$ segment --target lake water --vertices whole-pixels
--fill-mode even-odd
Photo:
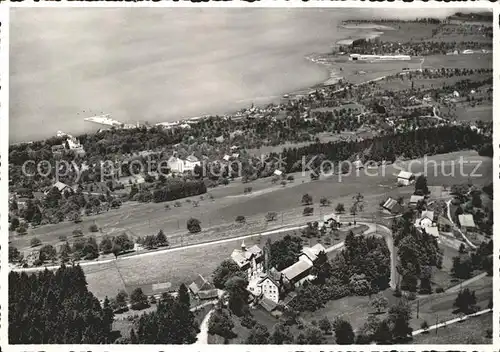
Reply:
[[[402,17],[403,12],[351,9],[292,9],[128,8],[91,9],[79,8],[23,9],[11,10],[10,54],[10,142],[35,140],[54,135],[59,130],[75,134],[95,129],[100,126],[83,121],[84,117],[105,113],[122,122],[161,122],[208,114],[230,112],[247,106],[269,102],[285,93],[318,84],[328,79],[329,73],[325,68],[306,59],[308,54],[329,52],[337,40],[356,34],[351,30],[337,28],[341,20],[373,15]],[[412,16],[426,15],[421,10]]]

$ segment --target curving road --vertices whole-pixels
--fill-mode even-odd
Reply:
[[[392,232],[387,226],[370,222],[363,222],[357,221],[358,224],[362,224],[368,226],[369,228],[364,234],[366,235],[374,233],[379,234],[383,236],[386,242],[388,248],[390,252],[391,265],[390,270],[391,270],[390,281],[390,286],[393,290],[396,289],[399,279],[399,274],[397,271],[397,252],[395,249]]]
[[[208,344],[208,326],[210,318],[214,311],[212,308],[207,314],[200,325],[200,331],[197,336],[197,340],[194,344]]]

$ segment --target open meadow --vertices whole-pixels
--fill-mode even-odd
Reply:
[[[325,316],[332,320],[338,317],[348,320],[352,325],[354,330],[360,329],[366,321],[367,317],[376,312],[369,306],[370,298],[367,296],[352,296],[330,301],[322,308],[314,312],[310,312],[302,313],[301,316],[308,321],[318,320]],[[436,319],[440,322],[456,318],[458,315],[452,313],[453,309],[453,304],[458,292],[445,292],[440,294],[434,294],[430,296],[422,296],[412,302],[412,318],[409,325],[415,330],[420,329],[420,324],[425,320],[430,325],[436,324]],[[492,281],[492,277],[485,277],[467,286],[476,293],[479,309],[485,309],[493,295]],[[390,306],[396,304],[401,298],[394,297],[392,289],[387,289],[382,293],[388,300]],[[382,320],[387,314],[387,312],[376,316]],[[418,306],[418,318],[417,315],[417,304]]]
[[[449,326],[415,336],[413,342],[417,344],[488,344],[492,344],[492,337],[487,335],[487,331],[493,329],[493,321],[492,314],[484,314],[477,317],[470,317],[464,321]]]
[[[237,181],[225,187],[215,189],[210,192],[215,195],[220,192],[213,202],[208,200],[202,201],[197,209],[185,203],[182,207],[166,211],[163,204],[131,204],[107,213],[107,220],[99,216],[84,220],[89,224],[96,221],[105,233],[118,227],[132,229],[134,233],[143,235],[155,233],[162,228],[169,238],[179,238],[176,234],[182,232],[185,243],[196,243],[257,233],[283,226],[300,225],[320,219],[320,214],[331,214],[338,203],[344,203],[347,209],[352,202],[352,195],[360,191],[364,196],[365,208],[359,217],[376,218],[380,216],[379,203],[389,196],[395,197],[402,196],[407,200],[413,192],[413,187],[396,187],[396,174],[403,169],[417,173],[426,172],[430,188],[472,181],[478,187],[492,182],[492,159],[478,156],[474,151],[466,151],[428,157],[427,164],[421,159],[360,171],[359,175],[335,175],[315,181],[300,181],[297,174],[296,181],[284,187],[272,184],[270,179],[256,180],[255,194],[243,195],[243,184]],[[233,249],[240,247],[241,241],[230,241],[225,243],[168,251],[160,251],[143,256],[128,256],[109,263],[84,266],[90,289],[99,297],[116,294],[119,289],[158,283],[170,282],[173,290],[182,282],[189,282],[198,274],[209,275],[222,260],[227,258]],[[218,222],[218,226],[233,224],[236,216],[243,215],[248,219],[263,219],[268,211],[278,212],[278,220],[269,224],[262,221],[262,230],[255,231],[243,225],[229,236],[207,229],[197,234],[187,235],[185,223],[189,217],[196,217],[202,220],[202,228],[208,224],[208,217],[212,216],[212,223]],[[56,241],[60,233],[70,234],[76,225],[72,223],[63,223],[35,229],[35,234],[13,237],[10,241],[29,244],[29,238],[35,236]],[[307,218],[302,215],[301,196],[306,193],[313,197],[315,213]],[[333,201],[329,207],[319,207],[319,199],[324,196]],[[249,245],[263,240],[260,236],[244,241]],[[479,165],[474,177],[468,176]],[[283,234],[269,236],[274,240]],[[181,222],[181,229],[177,229],[177,221]],[[454,176],[448,176],[453,170]],[[463,175],[459,172],[462,167]]]

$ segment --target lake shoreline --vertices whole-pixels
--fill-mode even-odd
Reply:
[[[326,72],[325,79],[320,80],[315,84],[302,87],[302,88],[291,91],[287,90],[272,96],[276,97],[265,103],[256,103],[252,101],[257,106],[264,106],[272,103],[279,104],[282,100],[284,95],[297,95],[323,87],[335,84],[336,83],[344,78],[341,74],[338,66],[328,62],[323,62],[320,58],[326,54],[324,53],[313,53],[305,56],[304,59],[312,63],[317,67],[325,72]],[[394,28],[387,26],[383,26],[375,24],[364,24],[360,27],[341,24],[339,28],[360,30],[366,33],[358,33],[353,40],[351,35],[347,38],[340,39],[335,42],[335,46],[344,45],[350,45],[354,40],[361,39],[374,39],[384,34],[383,30],[394,30]],[[176,122],[190,121],[198,119],[203,115],[195,116],[176,120]],[[155,125],[166,125],[175,121],[164,121],[155,123]],[[236,111],[220,113],[219,115],[232,115]],[[381,31],[373,31],[373,29],[378,29]],[[246,100],[251,102],[251,99]]]
[[[285,95],[294,96],[292,95],[306,94],[311,91],[319,88],[334,84],[344,78],[341,73],[338,66],[329,62],[323,62],[321,58],[325,56],[329,52],[323,53],[312,53],[304,55],[302,59],[323,72],[323,77],[314,83],[305,85],[296,89],[283,89],[267,96],[242,99],[235,102],[228,102],[227,105],[240,105],[241,108],[222,109],[218,112],[206,113],[198,113],[197,115],[168,120],[156,119],[152,118],[148,120],[151,124],[156,126],[167,125],[174,123],[181,123],[189,121],[193,121],[202,117],[219,115],[220,116],[232,115],[237,112],[248,108],[252,105],[262,107],[271,104],[281,104]],[[337,27],[349,30],[357,30],[357,33],[335,41],[335,43],[332,48],[341,45],[348,45],[354,40],[363,38],[366,39],[372,39],[383,34],[383,32],[377,31],[375,33],[374,29],[381,29],[380,26],[374,24],[370,26],[364,25],[360,27],[342,24]],[[92,134],[96,133],[101,129],[109,129],[106,125],[98,126],[85,125],[85,129],[76,131],[69,129],[64,131],[77,137],[86,134]],[[55,136],[55,133],[49,132],[45,137],[30,139],[29,137],[25,138],[11,138],[9,145],[16,145],[41,141]],[[130,121],[122,121],[118,118],[122,123],[130,123]],[[245,107],[240,103],[246,103]]]

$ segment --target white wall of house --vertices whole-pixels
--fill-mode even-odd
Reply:
[[[279,299],[279,289],[277,285],[272,281],[268,278],[262,282],[259,286],[261,287],[261,292],[263,296],[273,301],[273,302],[278,303]]]
[[[201,166],[201,163],[199,161],[195,162],[191,162],[186,160],[184,162],[183,170],[186,171],[193,171],[196,165],[197,166]]]
[[[167,163],[168,168],[174,173],[183,173],[184,171],[184,165],[183,160],[177,158],[174,160],[169,160]]]
[[[408,179],[402,178],[398,178],[398,184],[400,184],[406,186],[410,185],[411,183],[412,182]]]

